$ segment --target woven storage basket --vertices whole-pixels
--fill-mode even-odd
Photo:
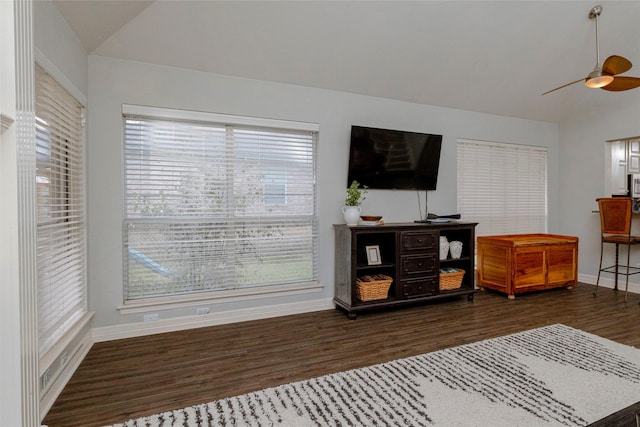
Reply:
[[[381,274],[377,274],[373,275],[367,275],[357,278],[356,283],[356,293],[358,298],[362,301],[368,301],[386,299],[388,296],[388,291],[393,280],[391,277]]]
[[[448,272],[440,271],[440,279],[439,290],[448,290],[457,289],[461,287],[463,278],[465,271],[461,269],[455,269],[458,271],[452,272]]]

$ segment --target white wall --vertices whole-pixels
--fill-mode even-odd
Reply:
[[[0,1],[0,113],[2,117],[0,128],[0,203],[0,295],[0,340],[2,347],[0,354],[0,425],[22,425],[25,418],[21,409],[22,405],[23,391],[27,388],[22,379],[23,366],[32,362],[32,358],[26,357],[21,353],[23,339],[20,326],[21,312],[19,257],[20,249],[19,233],[18,198],[17,146],[16,131],[16,78],[15,71],[17,63],[15,48],[16,38],[14,24],[14,3]]]
[[[605,158],[606,140],[616,139],[640,135],[640,88],[618,93],[592,89],[571,116],[560,125],[560,152],[561,164],[559,174],[559,186],[562,197],[559,207],[560,219],[560,228],[564,234],[579,236],[579,271],[582,275],[581,280],[595,283],[600,255],[600,227],[598,214],[592,212],[597,210],[596,198],[610,196],[605,187]],[[633,227],[634,234],[640,234],[640,215],[635,215]],[[630,281],[635,284],[640,283],[640,276],[631,276]],[[603,275],[605,282],[610,284],[612,275]],[[632,266],[640,261],[640,257],[633,257]],[[630,285],[630,289],[640,291],[640,287]],[[610,246],[607,250],[610,257],[614,250]],[[587,91],[585,87],[575,88]]]
[[[39,0],[33,2],[34,26],[34,46],[56,67],[60,70],[65,79],[69,82],[86,98],[88,91],[88,65],[87,54],[78,39],[62,17],[51,0]]]
[[[104,327],[142,321],[142,314],[121,315],[116,308],[122,304],[122,205],[122,128],[121,107],[123,103],[155,106],[318,123],[320,127],[318,183],[320,227],[319,231],[320,279],[325,286],[324,291],[287,297],[267,298],[242,302],[224,302],[214,306],[213,312],[300,301],[327,300],[333,297],[333,224],[343,222],[340,210],[345,196],[350,128],[352,124],[413,131],[440,133],[444,135],[438,190],[429,194],[429,210],[438,213],[456,213],[456,138],[465,138],[548,146],[549,150],[549,167],[550,231],[559,232],[558,202],[560,198],[558,186],[558,125],[550,123],[537,122],[362,96],[331,91],[229,77],[188,70],[114,59],[92,55],[89,59],[89,154],[88,161],[89,223],[90,309],[96,311],[95,326]],[[386,222],[412,221],[419,218],[417,197],[414,191],[378,191],[369,191],[363,207],[365,213],[383,215]],[[161,319],[192,314],[193,309],[160,311]]]

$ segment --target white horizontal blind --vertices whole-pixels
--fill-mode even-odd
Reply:
[[[457,144],[457,198],[458,210],[466,220],[479,222],[476,232],[477,236],[503,234],[526,233],[542,233],[546,231],[547,217],[547,149],[542,147],[495,143],[480,141],[459,140]]]
[[[317,225],[315,184],[317,132],[236,125],[205,121],[200,113],[195,122],[182,117],[173,121],[166,118],[166,110],[157,115],[124,113],[125,220],[124,227],[125,302],[138,299],[313,282],[317,280]],[[183,111],[175,116],[189,115]]]
[[[49,75],[41,67],[36,65],[36,153],[36,178],[38,299],[39,352],[43,355],[87,312],[85,293],[86,276],[85,241],[84,136],[83,107]]]

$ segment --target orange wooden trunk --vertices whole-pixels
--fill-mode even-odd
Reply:
[[[547,234],[517,234],[513,235],[482,236],[477,238],[478,276],[478,287],[493,289],[507,294],[510,299],[515,298],[515,294],[559,287],[571,287],[577,283],[578,237]]]

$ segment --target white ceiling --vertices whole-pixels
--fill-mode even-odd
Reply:
[[[149,1],[53,0],[89,53],[112,57],[179,67],[241,77],[321,88],[440,106],[558,123],[579,106],[596,97],[605,97],[612,102],[636,95],[640,88],[627,92],[611,92],[588,88],[579,83],[544,96],[545,91],[586,76],[596,64],[595,22],[587,17],[593,5],[602,4],[604,9],[599,22],[600,53],[601,61],[613,54],[624,56],[638,66],[625,74],[640,77],[640,1],[281,1],[211,1],[165,0]]]

